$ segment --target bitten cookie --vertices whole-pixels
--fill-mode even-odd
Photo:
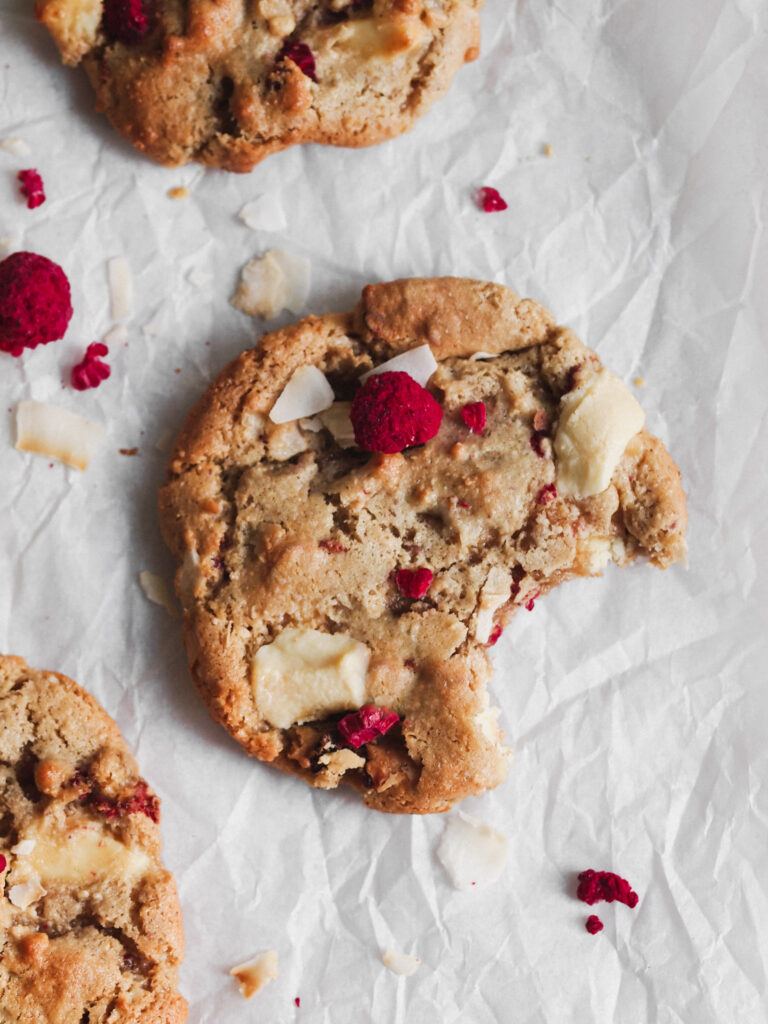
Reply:
[[[143,780],[114,722],[84,690],[62,674],[31,670],[20,657],[0,657],[0,1019],[31,1024],[180,1024],[187,1019],[187,1004],[177,991],[177,970],[183,956],[181,913],[174,881],[160,863],[159,801]]]
[[[684,558],[686,514],[680,474],[663,445],[644,428],[644,412],[623,384],[543,307],[495,284],[443,277],[367,286],[353,314],[312,317],[264,337],[223,371],[190,414],[174,448],[160,502],[162,531],[180,565],[176,584],[184,609],[184,632],[192,676],[211,712],[250,753],[325,789],[346,781],[362,792],[368,806],[388,811],[432,812],[500,783],[509,760],[485,689],[491,670],[488,650],[515,612],[568,578],[598,574],[611,558],[623,566],[642,555],[661,568]]]
[[[241,172],[248,171],[264,157],[297,143],[312,142],[355,147],[376,143],[405,132],[447,90],[456,71],[479,54],[481,0],[153,0],[37,0],[37,17],[49,28],[66,64],[83,64],[97,94],[97,107],[130,142],[154,159],[171,167],[193,161]]]

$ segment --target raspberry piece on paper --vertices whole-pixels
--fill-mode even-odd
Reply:
[[[350,416],[357,445],[367,451],[391,454],[412,446],[425,443],[437,434],[442,420],[442,409],[431,394],[406,373],[393,371],[370,376],[356,393],[351,406]]]
[[[108,355],[108,347],[102,343],[92,343],[87,348],[82,361],[74,366],[71,373],[71,382],[74,389],[81,391],[96,387],[110,376],[111,370],[110,366],[102,361],[101,357]]]
[[[599,917],[595,915],[590,915],[585,922],[585,929],[591,934],[596,934],[603,930],[604,926]]]
[[[475,199],[478,207],[487,213],[494,212],[500,212],[505,210],[509,207],[496,188],[486,186],[478,189],[475,194]]]
[[[32,348],[63,338],[72,315],[71,294],[69,282],[61,267],[45,257],[29,252],[22,251],[10,255],[0,263],[0,350],[19,357],[25,348]]]
[[[578,875],[577,899],[590,905],[601,901],[610,902],[618,901],[633,909],[638,903],[638,895],[633,891],[629,882],[625,879],[612,872],[588,869]]]
[[[34,209],[40,206],[46,199],[43,181],[38,171],[34,169],[19,170],[17,177],[21,185],[21,191],[27,201],[27,208]]]

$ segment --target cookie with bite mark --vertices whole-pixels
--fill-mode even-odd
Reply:
[[[187,1019],[187,1004],[177,991],[177,971],[183,956],[181,913],[175,883],[160,861],[159,801],[142,777],[116,726],[92,697],[65,675],[30,669],[20,657],[0,656],[0,1019],[28,1024],[180,1024]]]
[[[686,508],[679,471],[664,447],[644,426],[644,413],[629,391],[569,329],[558,326],[547,309],[498,285],[453,278],[403,280],[367,286],[354,312],[308,318],[269,335],[226,367],[193,409],[175,443],[160,501],[162,531],[179,564],[175,583],[184,608],[184,635],[192,677],[211,713],[252,755],[323,789],[351,783],[370,807],[393,812],[441,812],[464,797],[496,786],[507,773],[508,757],[487,692],[491,647],[516,611],[572,577],[598,575],[610,559],[624,566],[642,556],[661,569],[685,559]]]
[[[176,166],[193,161],[245,173],[265,157],[297,143],[312,142],[351,147],[368,146],[403,133],[446,92],[456,71],[479,54],[481,0],[248,0],[37,0],[36,16],[49,29],[67,65],[83,64],[96,92],[97,107],[134,146],[162,164]]]

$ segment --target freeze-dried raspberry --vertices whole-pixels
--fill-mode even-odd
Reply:
[[[345,553],[350,549],[340,541],[332,538],[324,539],[319,541],[319,547],[331,553]]]
[[[430,393],[406,373],[397,370],[371,375],[355,394],[350,413],[356,444],[366,451],[392,453],[426,442],[437,434],[442,420],[442,409]]]
[[[588,869],[578,875],[577,898],[589,905],[602,901],[610,902],[618,901],[633,909],[638,904],[638,896],[632,889],[628,881],[612,872]]]
[[[21,184],[21,191],[27,201],[27,208],[34,209],[40,206],[46,199],[43,182],[41,177],[37,170],[33,169],[19,170],[17,177]]]
[[[585,929],[591,934],[595,934],[603,930],[603,924],[599,917],[595,915],[590,915],[585,922]]]
[[[531,611],[534,609],[535,600],[540,596],[540,591],[536,590],[530,597],[525,604],[526,610]]]
[[[344,742],[350,747],[358,748],[365,743],[373,741],[390,730],[399,720],[399,716],[395,713],[386,708],[370,705],[364,705],[358,711],[345,716],[338,722],[338,729]]]
[[[495,188],[486,186],[478,189],[475,194],[475,199],[478,206],[485,212],[498,212],[506,210],[509,206],[506,202]]]
[[[537,503],[541,505],[546,505],[557,499],[557,491],[555,485],[551,483],[549,483],[542,488],[537,497]]]
[[[150,26],[145,5],[143,0],[104,0],[103,27],[106,34],[111,40],[116,41],[128,46],[135,45],[143,41],[147,34]]]
[[[305,43],[298,41],[286,41],[276,57],[277,61],[288,59],[295,63],[302,72],[313,81],[317,83],[315,58],[309,46]]]
[[[111,798],[97,792],[88,793],[84,798],[86,802],[98,812],[108,819],[123,817],[128,814],[142,813],[155,823],[159,823],[159,802],[157,797],[149,792],[148,785],[144,780],[140,780],[136,785],[132,794],[128,797]]]
[[[465,405],[461,411],[461,417],[468,429],[473,433],[480,434],[486,426],[486,406],[482,401]]]
[[[500,624],[496,624],[493,628],[487,641],[486,646],[491,647],[497,643],[503,632],[503,628]]]
[[[96,387],[110,376],[111,370],[110,366],[102,361],[100,357],[107,356],[109,347],[102,343],[92,343],[87,347],[84,358],[71,370],[71,382],[73,387],[80,391]]]
[[[13,253],[0,263],[0,350],[19,357],[25,348],[31,348],[63,338],[72,315],[70,284],[60,266],[45,257],[29,252]]]
[[[426,593],[434,578],[433,572],[425,567],[414,569],[401,569],[396,574],[396,583],[401,593],[412,599],[421,599]]]
[[[7,864],[7,860],[4,855],[0,854],[0,873],[6,870]]]

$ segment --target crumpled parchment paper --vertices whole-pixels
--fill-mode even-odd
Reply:
[[[94,112],[85,74],[62,67],[28,0],[0,0],[0,137],[19,136],[31,146],[29,158],[0,151],[0,235],[63,263],[72,281],[75,315],[65,340],[15,359],[0,353],[0,649],[69,674],[91,690],[115,718],[162,799],[165,860],[180,883],[188,950],[181,981],[195,1024],[325,1022],[520,1024],[765,1021],[768,1011],[767,711],[766,350],[766,7],[758,0],[575,4],[487,1],[482,55],[408,136],[362,152],[301,147],[270,158],[249,176],[153,166],[120,140]],[[217,370],[260,335],[261,326],[228,306],[240,265],[271,247],[309,257],[314,275],[306,313],[349,308],[368,281],[449,273],[502,281],[548,305],[628,381],[645,378],[635,392],[682,468],[691,512],[689,570],[609,569],[603,579],[570,583],[518,617],[496,648],[494,693],[515,757],[507,783],[462,808],[510,837],[510,860],[497,883],[456,892],[434,854],[446,820],[377,816],[349,795],[317,792],[249,760],[207,714],[188,681],[178,622],[147,601],[137,582],[142,569],[170,577],[172,564],[159,539],[155,506],[166,454],[158,449]],[[56,402],[106,425],[102,449],[84,474],[14,450],[12,407],[26,397]],[[136,294],[126,344],[111,350],[112,378],[96,391],[77,394],[67,384],[70,368],[111,325],[105,263],[118,254],[130,260]],[[638,909],[600,905],[605,930],[593,938],[583,928],[589,909],[575,901],[574,873],[589,866],[626,874],[641,897]],[[246,1004],[226,970],[269,947],[280,952],[280,978]],[[42,171],[49,201],[29,212],[18,197],[15,172],[31,165]],[[275,206],[278,230],[252,231],[236,218],[243,204],[262,196]],[[483,215],[471,202],[473,187],[495,185],[510,204],[504,214]],[[396,977],[379,959],[389,946],[423,961],[413,977]],[[186,185],[190,197],[173,202],[166,192]]]

